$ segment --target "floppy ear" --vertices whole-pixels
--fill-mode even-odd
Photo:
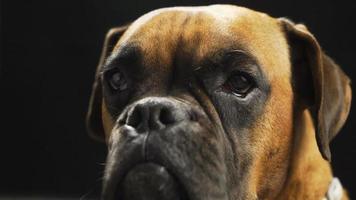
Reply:
[[[303,76],[293,80],[297,86],[296,92],[303,100],[311,111],[315,126],[316,132],[316,138],[319,149],[324,159],[331,160],[331,156],[329,144],[339,131],[345,122],[350,109],[351,99],[351,91],[350,80],[336,63],[322,51],[320,46],[315,38],[303,24],[295,24],[287,19],[281,18],[280,21],[286,33],[290,46],[291,58],[293,71],[296,72],[293,76]]]
[[[105,135],[102,120],[102,109],[101,111],[102,103],[102,86],[101,82],[100,73],[102,67],[105,63],[107,58],[111,53],[119,39],[127,29],[129,25],[110,29],[106,35],[101,55],[100,60],[98,66],[96,70],[95,78],[90,99],[89,106],[86,118],[86,125],[90,136],[95,139],[101,141],[105,141]]]

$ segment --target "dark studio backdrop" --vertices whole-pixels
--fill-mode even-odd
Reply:
[[[105,161],[106,146],[90,139],[87,135],[84,121],[95,71],[106,31],[111,27],[126,23],[153,9],[177,5],[205,5],[215,3],[228,3],[241,5],[265,12],[277,17],[286,16],[297,22],[304,22],[316,36],[327,53],[337,61],[352,79],[356,81],[356,73],[354,61],[356,54],[356,16],[356,5],[355,1],[307,0],[274,0],[270,1],[248,0],[224,1],[199,1],[195,0],[177,1],[141,1],[135,0],[125,1],[113,0],[105,1],[89,0],[55,1],[43,0],[31,1],[1,0],[1,23],[0,114],[1,118],[0,125],[0,196],[67,196],[77,198],[87,193],[92,196],[100,190],[100,183]],[[333,159],[332,163],[335,173],[349,191],[352,197],[356,198],[356,112],[354,104],[348,120],[342,131],[332,143]]]

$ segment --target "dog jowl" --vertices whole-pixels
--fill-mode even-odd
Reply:
[[[274,18],[262,13],[231,5],[214,5],[205,7],[178,7],[155,10],[141,17],[129,25],[111,29],[107,35],[95,79],[87,120],[89,131],[93,137],[106,142],[108,149],[102,195],[102,199],[183,199],[196,200],[219,199],[326,199],[333,176],[329,162],[331,158],[329,143],[339,131],[348,116],[351,99],[350,81],[340,68],[322,50],[317,41],[304,25],[294,23],[284,18]],[[338,199],[347,199],[346,193],[341,189]]]

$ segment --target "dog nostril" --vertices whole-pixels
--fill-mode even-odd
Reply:
[[[150,100],[150,101],[141,102],[135,105],[133,105],[123,117],[126,117],[125,121],[124,121],[127,125],[132,127],[143,133],[152,130],[159,130],[163,129],[167,126],[172,125],[186,119],[189,120],[187,113],[183,109],[171,102],[165,101]]]
[[[176,122],[176,120],[173,115],[171,111],[167,108],[162,108],[161,112],[160,110],[159,120],[162,124],[167,125],[171,124]]]
[[[143,118],[142,113],[143,115],[142,111],[142,107],[141,109],[140,106],[135,107],[128,115],[128,118],[126,124],[135,128],[139,128],[138,127],[142,122]]]

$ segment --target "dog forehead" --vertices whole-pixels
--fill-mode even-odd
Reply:
[[[149,67],[151,62],[153,67],[169,67],[174,56],[179,51],[184,53],[197,62],[217,51],[229,48],[235,48],[249,52],[249,54],[254,56],[269,79],[273,79],[275,76],[280,77],[289,78],[290,74],[290,65],[288,47],[287,42],[278,20],[263,13],[254,11],[246,8],[230,5],[211,5],[213,6],[189,7],[175,7],[158,9],[148,13],[139,18],[132,24],[119,41],[115,48],[117,49],[125,44],[134,43],[140,47],[145,57],[145,61]]]

